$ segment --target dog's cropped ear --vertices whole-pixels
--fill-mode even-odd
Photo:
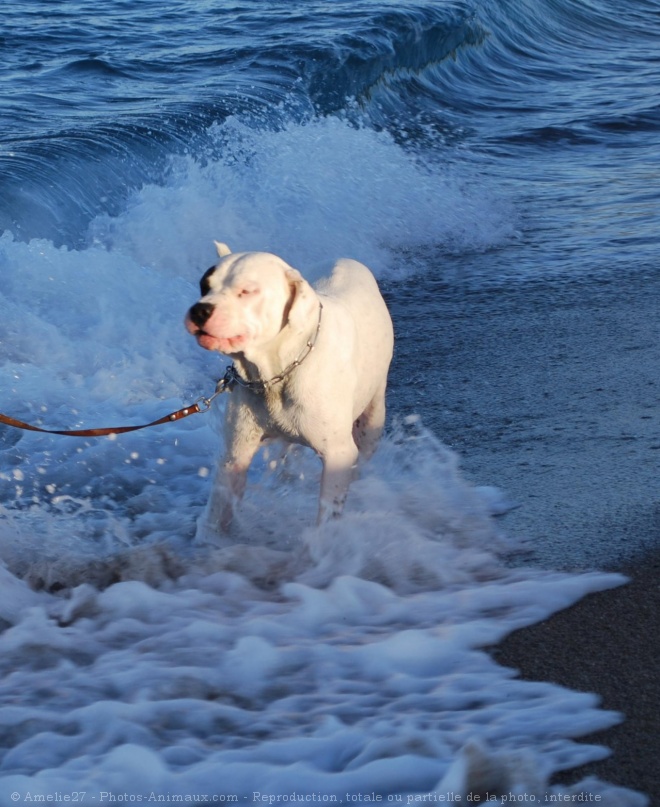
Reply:
[[[221,242],[214,241],[215,246],[219,257],[221,258],[231,254],[230,248],[225,244]]]
[[[296,330],[305,328],[310,319],[318,310],[318,299],[316,293],[311,286],[296,269],[288,268],[286,272],[286,278],[289,284],[290,292],[289,300],[284,313],[284,322],[289,324]]]

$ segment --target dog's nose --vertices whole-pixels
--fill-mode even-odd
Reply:
[[[211,303],[198,302],[189,309],[189,318],[192,323],[201,329],[212,314],[214,307]]]

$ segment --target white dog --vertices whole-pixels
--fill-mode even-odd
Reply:
[[[228,529],[235,504],[244,493],[247,470],[261,443],[271,437],[311,447],[323,462],[318,522],[340,515],[359,455],[368,458],[373,452],[384,427],[387,374],[393,351],[392,321],[373,275],[363,264],[347,259],[338,260],[330,277],[313,287],[294,269],[277,256],[267,253],[231,253],[226,245],[215,242],[221,260],[204,274],[200,283],[202,298],[188,310],[184,325],[202,347],[231,356],[234,362],[228,376],[231,392],[226,409],[226,455],[218,471],[207,510],[208,527]]]

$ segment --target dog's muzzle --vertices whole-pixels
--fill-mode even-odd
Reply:
[[[198,328],[202,329],[212,314],[214,309],[214,305],[210,303],[198,302],[189,309],[188,316],[189,320]]]

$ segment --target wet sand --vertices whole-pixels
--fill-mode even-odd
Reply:
[[[538,282],[512,288],[472,291],[426,280],[426,287],[409,288],[408,312],[395,318],[395,324],[405,336],[406,353],[399,352],[394,366],[397,407],[421,413],[426,424],[459,453],[466,476],[479,484],[497,485],[521,505],[502,519],[506,533],[526,541],[531,554],[516,562],[569,570],[595,569],[624,571],[632,579],[628,585],[592,596],[546,621],[514,634],[492,651],[500,663],[518,669],[524,678],[550,681],[578,690],[599,693],[604,707],[625,714],[622,724],[588,739],[612,749],[609,759],[562,775],[569,782],[588,774],[641,791],[660,804],[660,643],[657,638],[660,612],[660,278],[638,272],[632,276],[579,282]],[[421,322],[415,317],[414,299],[419,293],[436,295],[439,310],[435,322]],[[428,350],[430,329],[442,350],[434,355]]]
[[[570,783],[590,774],[604,780],[640,791],[651,797],[653,806],[660,804],[660,706],[658,625],[660,616],[660,552],[628,569],[632,582],[620,588],[589,596],[576,605],[535,626],[516,632],[492,652],[499,663],[518,669],[524,678],[532,680],[549,680],[575,690],[599,693],[604,708],[624,713],[624,721],[611,729],[582,739],[608,747],[612,753],[606,760],[567,772],[555,780]]]

